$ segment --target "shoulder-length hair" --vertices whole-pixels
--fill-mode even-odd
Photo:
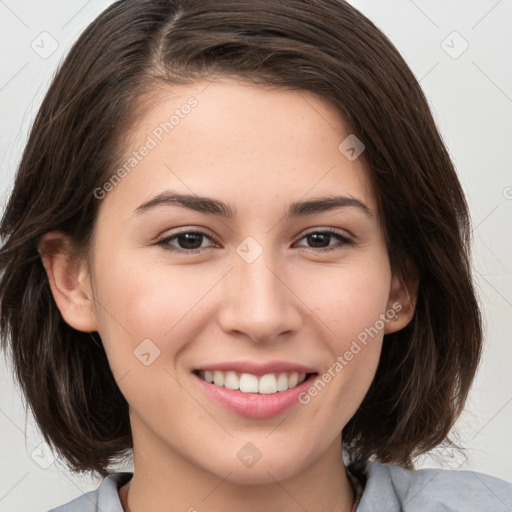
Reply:
[[[406,282],[417,279],[418,289],[413,319],[403,330],[385,336],[376,376],[361,405],[341,434],[355,460],[374,460],[411,467],[413,458],[444,442],[464,405],[481,356],[482,331],[481,316],[472,281],[469,257],[470,227],[468,208],[453,165],[418,82],[393,44],[372,22],[343,0],[124,0],[113,3],[80,35],[56,74],[35,119],[0,227],[3,245],[0,251],[0,325],[4,350],[10,350],[15,373],[45,440],[64,457],[73,471],[94,471],[107,476],[110,465],[133,448],[127,404],[113,377],[103,346],[90,333],[78,332],[65,323],[53,299],[37,247],[42,235],[54,229],[67,233],[83,248],[88,246],[99,200],[93,194],[113,173],[120,161],[127,131],[144,106],[143,98],[156,87],[191,83],[212,76],[230,76],[253,83],[310,91],[333,102],[349,131],[365,144],[362,160],[376,194],[392,270]]]

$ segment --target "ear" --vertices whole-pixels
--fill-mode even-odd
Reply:
[[[69,236],[61,232],[53,231],[44,235],[39,242],[38,249],[47,274],[51,290],[56,303],[65,321],[72,327],[80,331],[89,332],[97,331],[97,326],[88,265],[85,257],[78,256]]]
[[[386,323],[384,333],[389,334],[400,330],[409,324],[414,314],[417,299],[418,281],[416,277],[406,282],[397,275],[393,275],[388,302],[388,310],[395,311],[395,317]]]

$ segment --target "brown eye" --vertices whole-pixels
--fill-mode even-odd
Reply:
[[[165,250],[173,252],[186,253],[192,254],[201,252],[205,249],[210,248],[207,246],[202,246],[205,239],[213,241],[211,237],[205,233],[200,231],[182,231],[166,237],[158,241],[157,245],[163,246]]]
[[[323,231],[318,231],[307,233],[301,240],[305,239],[311,245],[306,248],[316,249],[333,250],[349,244],[353,244],[352,240],[346,236],[338,232],[331,230],[325,230]],[[334,245],[330,243],[334,239],[339,242]]]

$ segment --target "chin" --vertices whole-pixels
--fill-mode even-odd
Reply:
[[[214,473],[220,478],[235,484],[242,485],[253,485],[253,486],[274,484],[278,481],[283,481],[292,477],[301,471],[303,466],[306,466],[306,461],[298,459],[291,454],[281,456],[278,450],[275,450],[270,457],[262,454],[260,459],[244,462],[239,459],[235,451],[235,461],[231,458],[209,470]]]

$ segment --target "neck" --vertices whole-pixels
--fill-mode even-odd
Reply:
[[[355,497],[346,473],[343,461],[341,439],[336,439],[321,456],[301,471],[281,480],[273,476],[271,471],[266,471],[267,477],[262,482],[246,484],[234,481],[230,477],[232,472],[223,476],[216,475],[184,458],[177,452],[153,437],[140,435],[134,438],[134,470],[132,480],[118,491],[125,512],[141,512],[151,510],[183,511],[194,512],[202,511],[215,512],[237,512],[242,509],[246,512],[297,512],[306,510],[310,512],[322,512],[326,510],[341,512],[351,512]]]

